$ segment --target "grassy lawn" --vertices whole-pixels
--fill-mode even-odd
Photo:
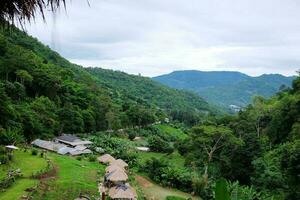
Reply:
[[[161,131],[174,137],[178,139],[182,140],[187,138],[187,135],[181,130],[170,126],[165,124],[158,124],[160,125],[155,125],[155,127],[159,128]]]
[[[201,200],[201,198],[192,196],[191,194],[187,193],[177,190],[163,187],[154,183],[148,179],[144,177],[137,175],[136,174],[136,179],[142,189],[143,192],[146,198],[146,199],[161,200],[165,200],[167,196],[176,196],[181,197],[186,199],[191,198],[195,200]]]
[[[12,161],[7,165],[0,165],[0,178],[4,178],[6,175],[8,170],[11,169],[21,169],[22,174],[23,172],[23,177],[18,179],[15,183],[4,192],[0,192],[0,199],[10,200],[14,200],[19,199],[22,195],[26,195],[27,194],[26,189],[31,188],[37,185],[39,182],[38,180],[30,178],[31,175],[43,169],[47,166],[47,163],[45,159],[37,155],[38,156],[33,156],[31,155],[31,151],[24,152],[21,150],[19,150],[14,152],[14,156]]]
[[[99,196],[98,191],[97,181],[102,177],[104,173],[105,167],[97,162],[91,162],[84,160],[79,161],[72,157],[67,156],[63,156],[52,153],[48,154],[48,158],[52,161],[55,166],[57,171],[56,176],[47,179],[41,184],[37,193],[33,199],[36,200],[51,200],[55,199],[66,200],[72,200],[79,196],[80,193],[85,194],[91,196]]]
[[[98,190],[97,181],[103,176],[105,167],[97,162],[90,162],[85,159],[79,161],[72,157],[60,155],[48,152],[47,156],[52,162],[54,166],[53,173],[46,175],[40,179],[35,179],[31,178],[31,175],[43,169],[47,166],[47,161],[39,156],[32,156],[30,151],[24,152],[20,150],[15,151],[13,161],[8,165],[0,165],[0,178],[5,177],[8,170],[11,169],[20,169],[24,176],[20,178],[10,187],[3,192],[0,192],[0,200],[17,200],[22,196],[27,194],[26,189],[38,186],[38,189],[33,198],[35,200],[74,200],[80,193],[92,196],[98,196]]]
[[[138,159],[140,163],[144,164],[145,162],[153,157],[158,158],[162,158],[162,157],[166,159],[173,165],[176,167],[184,167],[184,163],[185,161],[184,157],[183,157],[176,151],[173,153],[168,155],[168,154],[153,152],[138,152]]]

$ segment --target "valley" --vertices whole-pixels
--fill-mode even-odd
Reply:
[[[259,77],[252,77],[236,72],[216,72],[212,81],[209,73],[191,72],[195,77],[181,77],[182,73],[172,73],[184,80],[171,79],[170,83],[158,83],[162,77],[151,79],[146,77],[131,75],[122,72],[93,67],[85,68],[70,62],[48,47],[19,29],[13,26],[10,30],[0,29],[0,195],[0,199],[9,200],[23,199],[44,200],[73,200],[83,195],[93,199],[110,198],[107,191],[99,191],[98,184],[107,178],[106,165],[97,162],[97,157],[108,154],[128,164],[125,179],[111,183],[123,196],[129,183],[137,193],[137,197],[117,197],[112,199],[142,200],[146,199],[169,200],[197,199],[210,200],[280,200],[300,198],[299,162],[300,158],[300,77],[286,77],[279,75],[263,75]],[[74,139],[74,144],[62,146],[68,150],[65,155],[58,155],[59,150],[46,151],[30,144],[37,139],[48,141],[50,145],[59,143],[57,137],[66,135]],[[88,154],[76,155],[75,151],[83,152],[87,147],[83,145],[78,145],[79,138],[91,141],[88,145]],[[244,108],[231,114],[226,108],[230,103]],[[287,86],[277,90],[283,83]],[[199,91],[199,83],[204,84]],[[186,85],[186,79],[191,81]]]

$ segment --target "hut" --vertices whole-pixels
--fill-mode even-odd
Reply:
[[[114,157],[113,157],[109,154],[105,154],[97,158],[98,161],[102,163],[107,164],[111,163],[116,160],[115,159]]]
[[[128,166],[128,164],[124,161],[122,159],[118,159],[116,160],[112,162],[111,161],[111,165],[117,165],[123,168],[127,168]]]
[[[112,187],[109,191],[109,197],[112,199],[132,200],[136,200],[137,199],[137,195],[135,190],[128,184],[122,184]]]
[[[118,165],[108,165],[110,166],[106,167],[105,171],[107,174],[112,172],[116,170],[121,170],[125,171],[125,169]]]
[[[124,170],[120,169],[116,169],[111,172],[106,174],[105,176],[105,180],[108,186],[110,187],[110,186],[122,183],[124,183],[128,180],[128,176]]]

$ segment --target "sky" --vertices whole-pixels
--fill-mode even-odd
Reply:
[[[254,76],[263,74],[278,73],[286,75],[294,75],[300,68],[300,0],[294,0],[88,0],[67,0],[67,10],[62,9],[54,14],[46,12],[46,24],[41,16],[26,26],[27,32],[51,47],[72,62],[86,67],[90,66],[118,70],[133,74],[139,74],[152,77],[178,70],[227,71],[239,71]]]

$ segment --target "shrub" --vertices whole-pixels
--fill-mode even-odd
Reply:
[[[81,156],[77,156],[76,158],[79,162],[80,160],[81,162],[82,158]]]
[[[34,148],[31,152],[32,155],[36,156],[38,153],[39,152],[35,149]]]
[[[131,130],[128,134],[128,139],[132,141],[133,140],[135,139],[136,135],[136,133],[132,131]]]
[[[97,158],[96,157],[95,155],[90,155],[88,158],[89,161],[91,162],[95,162]]]
[[[7,155],[6,154],[2,154],[1,156],[0,154],[0,162],[1,164],[5,164],[8,163],[9,159]]]
[[[158,152],[169,153],[169,154],[173,152],[174,151],[174,147],[168,142],[166,141],[162,138],[159,136],[155,135],[148,138],[148,140],[149,146],[151,150],[151,151]]]

